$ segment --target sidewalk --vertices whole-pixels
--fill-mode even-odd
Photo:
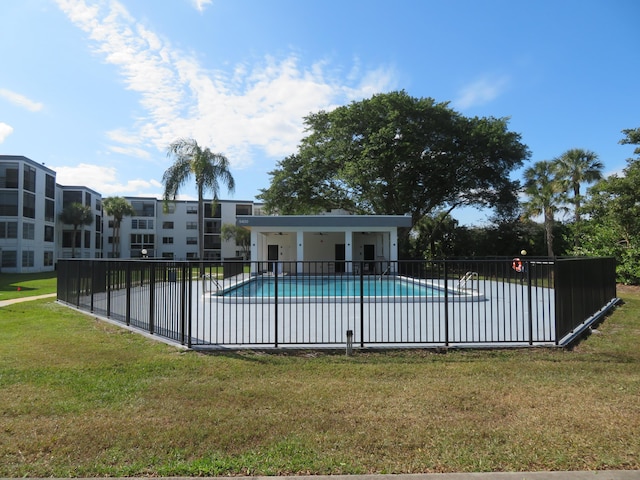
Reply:
[[[18,303],[46,298],[56,298],[58,293],[50,293],[52,294],[47,294],[34,296],[17,298],[6,300],[0,301],[0,307],[2,307],[13,304]]]

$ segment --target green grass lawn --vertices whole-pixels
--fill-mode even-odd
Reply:
[[[18,298],[47,294],[56,292],[57,284],[57,272],[43,272],[45,273],[23,274],[0,273],[0,301]]]
[[[321,474],[618,469],[640,469],[640,293],[623,293],[624,303],[588,338],[571,351],[546,349],[477,351],[356,353],[353,357],[306,352],[295,355],[247,353],[207,355],[182,350],[155,342],[44,299],[0,308],[0,477],[47,477]]]

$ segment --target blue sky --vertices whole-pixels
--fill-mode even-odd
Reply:
[[[519,133],[532,152],[531,162],[550,159],[573,147],[594,150],[605,164],[605,174],[621,171],[634,147],[619,145],[622,129],[640,127],[640,27],[640,3],[635,0],[542,0],[538,1],[496,0],[103,0],[1,0],[0,11],[0,154],[24,155],[55,170],[60,185],[86,185],[107,196],[162,195],[161,175],[170,164],[165,147],[177,138],[189,137],[229,158],[236,183],[235,195],[222,193],[222,198],[250,200],[269,184],[269,173],[280,159],[294,152],[303,135],[302,118],[310,113],[367,98],[376,93],[403,89],[413,96],[452,102],[451,106],[466,116],[510,117],[510,129]],[[464,223],[480,223],[486,218],[485,212],[465,213],[458,218]],[[184,190],[185,199],[196,197],[191,185]]]

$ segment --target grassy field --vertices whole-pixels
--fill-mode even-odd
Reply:
[[[56,293],[57,283],[57,272],[44,272],[46,273],[24,274],[20,274],[0,273],[0,301],[52,293]]]
[[[594,333],[571,351],[545,349],[476,351],[358,353],[351,357],[306,352],[295,355],[240,353],[209,355],[183,351],[112,326],[44,299],[0,308],[0,477],[28,477],[324,474],[615,469],[640,469],[640,292],[622,291],[624,302]]]

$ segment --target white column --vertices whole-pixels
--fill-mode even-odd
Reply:
[[[257,263],[260,259],[260,253],[261,249],[258,240],[258,234],[253,228],[251,231],[250,247],[251,251],[251,275],[255,275],[258,273],[257,268],[258,264]]]
[[[352,273],[353,267],[353,231],[347,230],[345,233],[345,253],[346,269],[346,273]]]
[[[398,249],[398,237],[397,228],[395,228],[390,231],[390,242],[389,249],[392,272],[389,273],[397,273]]]
[[[304,265],[302,262],[304,259],[304,231],[296,231],[296,257],[297,263],[296,272],[300,275],[304,273]]]

